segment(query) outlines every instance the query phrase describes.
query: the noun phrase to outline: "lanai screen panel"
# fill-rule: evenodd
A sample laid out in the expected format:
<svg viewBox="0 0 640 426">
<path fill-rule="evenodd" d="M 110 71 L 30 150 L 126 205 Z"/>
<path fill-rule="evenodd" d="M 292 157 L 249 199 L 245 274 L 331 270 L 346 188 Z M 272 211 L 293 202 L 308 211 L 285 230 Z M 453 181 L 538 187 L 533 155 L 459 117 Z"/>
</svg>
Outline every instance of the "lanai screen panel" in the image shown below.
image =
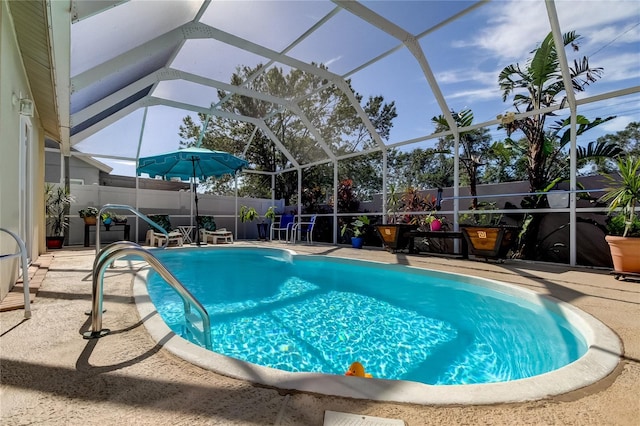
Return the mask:
<svg viewBox="0 0 640 426">
<path fill-rule="evenodd" d="M 202 18 L 201 22 L 278 52 L 282 51 L 316 23 L 320 18 L 328 13 L 336 6 L 332 2 L 326 1 L 228 1 L 213 0 Z"/>
<path fill-rule="evenodd" d="M 386 144 L 391 145 L 425 137 L 433 132 L 429 118 L 442 113 L 423 72 L 415 58 L 407 49 L 403 48 L 398 50 L 354 74 L 352 80 L 352 85 L 355 91 L 363 96 L 364 102 L 371 96 L 383 96 L 385 103 L 395 102 L 397 116 L 393 121 L 393 126 L 390 130 L 388 140 L 382 139 Z M 385 75 L 393 77 L 389 78 L 380 78 Z"/>
<path fill-rule="evenodd" d="M 144 110 L 139 109 L 84 139 L 75 145 L 74 148 L 82 152 L 102 156 L 116 156 L 135 159 L 137 150 L 137 142 L 140 136 L 140 130 L 143 124 Z M 101 157 L 100 161 L 104 161 Z"/>
<path fill-rule="evenodd" d="M 153 97 L 175 102 L 182 103 L 199 107 L 203 109 L 209 109 L 212 104 L 216 104 L 219 100 L 218 94 L 216 89 L 212 87 L 183 80 L 171 80 L 167 81 L 162 81 L 157 84 L 155 89 L 152 94 Z"/>
<path fill-rule="evenodd" d="M 203 1 L 195 1 L 185 0 L 180 2 L 170 1 L 152 2 L 148 1 L 129 1 L 83 20 L 72 25 L 72 38 L 71 75 L 75 76 L 119 55 L 124 53 L 130 49 L 141 45 L 193 19 Z"/>
<path fill-rule="evenodd" d="M 188 39 L 184 44 L 172 62 L 171 67 L 210 79 L 216 80 L 227 84 L 231 84 L 231 77 L 236 72 L 238 67 L 247 67 L 254 68 L 259 64 L 263 64 L 267 62 L 267 58 L 214 39 Z"/>
<path fill-rule="evenodd" d="M 398 45 L 399 41 L 385 33 L 368 24 L 358 17 L 346 11 L 342 10 L 290 51 L 288 55 L 303 61 L 323 64 L 333 73 L 342 75 L 365 63 L 386 51 Z"/>
<path fill-rule="evenodd" d="M 365 6 L 416 36 L 461 12 L 479 2 L 475 1 L 455 1 L 445 0 L 411 1 L 402 0 L 396 1 L 362 1 L 361 3 Z"/>
<path fill-rule="evenodd" d="M 264 120 L 268 129 L 258 131 L 302 166 L 350 153 L 379 149 L 381 142 L 404 149 L 434 146 L 432 118 L 448 110 L 473 109 L 476 123 L 495 121 L 495 116 L 513 108 L 509 102 L 502 102 L 497 79 L 502 67 L 517 62 L 524 65 L 529 52 L 551 30 L 545 2 L 387 1 L 358 2 L 381 17 L 372 16 L 353 2 L 329 1 L 128 1 L 91 16 L 82 15 L 72 26 L 72 128 L 79 132 L 71 143 L 92 149 L 80 138 L 90 137 L 120 115 L 118 108 L 139 113 L 146 106 L 161 102 L 185 109 L 170 108 L 176 117 L 166 122 L 179 122 L 183 116 L 212 106 L 233 121 L 233 114 L 240 115 L 231 98 L 221 98 L 217 91 L 259 103 L 262 108 L 244 114 L 251 119 Z M 640 85 L 637 53 L 640 49 L 638 22 L 640 7 L 637 2 L 619 1 L 605 2 L 555 1 L 562 32 L 575 30 L 585 36 L 577 56 L 588 55 L 592 66 L 603 66 L 605 75 L 578 97 L 578 101 L 619 88 Z M 361 124 L 339 122 L 313 115 L 311 101 L 333 89 L 346 90 L 339 77 L 350 79 L 353 90 L 363 96 L 362 107 L 370 96 L 383 95 L 386 103 L 394 102 L 398 113 L 388 136 L 362 138 L 363 116 L 356 114 Z M 622 103 L 600 104 L 589 118 L 616 114 L 619 118 L 597 129 L 621 131 L 626 121 L 638 120 L 638 95 L 628 95 Z M 269 85 L 262 87 L 253 84 L 273 70 L 282 70 L 283 77 L 297 72 L 301 77 L 322 79 L 321 87 L 298 85 L 292 89 Z M 435 90 L 428 82 L 427 73 L 405 43 L 410 44 L 415 36 L 437 81 Z M 255 70 L 260 63 L 266 72 L 246 72 L 232 82 L 230 78 L 239 66 Z M 279 114 L 287 114 L 293 124 L 287 131 L 273 120 Z M 176 131 L 153 138 L 153 144 L 166 137 L 174 145 L 179 138 Z M 133 129 L 132 145 L 137 148 L 140 127 Z M 245 124 L 253 130 L 258 120 Z M 591 109 L 580 105 L 579 114 Z M 306 150 L 297 147 L 308 142 Z M 437 102 L 440 90 L 444 98 Z M 328 103 L 320 108 L 336 107 Z M 153 131 L 145 126 L 144 133 Z"/>
<path fill-rule="evenodd" d="M 585 88 L 585 91 L 576 96 L 578 100 L 605 93 L 618 89 L 622 84 L 626 87 L 640 86 L 640 3 L 631 1 L 601 2 L 581 1 L 577 2 L 557 2 L 558 19 L 563 32 L 573 31 L 582 36 L 579 46 L 580 50 L 574 56 L 588 56 L 590 67 L 600 67 L 604 70 L 599 80 Z M 640 121 L 640 95 L 636 94 L 633 98 L 625 97 L 626 101 L 610 102 L 607 108 L 596 113 L 596 116 L 621 115 L 628 115 L 630 111 L 626 103 L 635 98 L 635 114 L 632 114 L 634 121 Z M 575 66 L 569 57 L 570 67 Z"/>
</svg>

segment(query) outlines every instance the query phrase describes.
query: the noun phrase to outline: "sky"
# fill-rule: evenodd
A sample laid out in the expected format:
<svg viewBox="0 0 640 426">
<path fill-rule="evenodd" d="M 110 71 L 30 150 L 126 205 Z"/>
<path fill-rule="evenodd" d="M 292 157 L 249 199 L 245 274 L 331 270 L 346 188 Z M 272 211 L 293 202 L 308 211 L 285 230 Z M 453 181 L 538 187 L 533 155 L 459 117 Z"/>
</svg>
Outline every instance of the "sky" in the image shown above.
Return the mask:
<svg viewBox="0 0 640 426">
<path fill-rule="evenodd" d="M 498 74 L 505 66 L 517 63 L 524 66 L 529 54 L 550 30 L 545 3 L 538 0 L 492 1 L 475 9 L 450 24 L 434 28 L 437 23 L 469 6 L 472 2 L 396 1 L 368 1 L 363 4 L 416 36 L 431 28 L 431 32 L 418 40 L 450 110 L 473 109 L 476 123 L 488 121 L 509 110 L 510 102 L 503 102 L 498 85 Z M 388 143 L 397 144 L 434 133 L 431 118 L 442 113 L 422 70 L 407 49 L 399 49 L 363 69 L 358 69 L 368 61 L 400 45 L 398 40 L 373 28 L 343 9 L 333 16 L 318 30 L 285 54 L 296 59 L 326 64 L 331 72 L 350 78 L 353 88 L 364 97 L 382 95 L 387 102 L 394 101 L 398 113 Z M 555 3 L 562 32 L 573 30 L 582 36 L 578 52 L 567 51 L 568 60 L 588 55 L 591 66 L 604 68 L 602 78 L 576 97 L 581 99 L 628 87 L 640 86 L 640 1 L 595 1 L 561 0 Z M 326 1 L 214 1 L 202 18 L 202 22 L 277 51 L 284 49 L 336 6 Z M 141 137 L 140 157 L 178 149 L 178 128 L 184 116 L 196 114 L 165 106 L 150 107 L 141 133 L 144 110 L 139 110 L 77 144 L 75 148 L 88 153 L 135 158 Z M 103 56 L 123 53 L 129 46 L 117 43 L 98 45 L 92 38 L 104 40 L 106 34 L 125 31 L 128 27 L 124 21 L 135 8 L 159 15 L 165 28 L 175 27 L 180 14 L 173 10 L 177 2 L 127 2 L 109 13 L 120 13 L 121 26 L 104 23 L 107 13 L 78 22 L 72 28 L 72 76 L 99 62 Z M 174 68 L 226 82 L 237 65 L 251 65 L 269 62 L 266 58 L 234 48 L 218 41 L 200 39 L 187 41 L 171 63 Z M 614 119 L 586 134 L 578 143 L 584 144 L 604 134 L 623 130 L 628 123 L 640 120 L 640 93 L 585 105 L 578 112 L 591 118 L 615 115 Z M 188 82 L 164 81 L 154 90 L 154 97 L 206 106 L 218 100 L 214 89 Z M 115 169 L 111 173 L 134 176 L 135 161 L 97 158 Z M 190 7 L 180 12 L 182 19 L 190 19 L 200 2 L 182 2 Z M 432 140 L 405 146 L 401 149 L 431 146 Z M 135 29 L 141 38 L 154 29 L 142 27 Z M 491 134 L 500 139 L 500 132 L 493 128 Z"/>
</svg>

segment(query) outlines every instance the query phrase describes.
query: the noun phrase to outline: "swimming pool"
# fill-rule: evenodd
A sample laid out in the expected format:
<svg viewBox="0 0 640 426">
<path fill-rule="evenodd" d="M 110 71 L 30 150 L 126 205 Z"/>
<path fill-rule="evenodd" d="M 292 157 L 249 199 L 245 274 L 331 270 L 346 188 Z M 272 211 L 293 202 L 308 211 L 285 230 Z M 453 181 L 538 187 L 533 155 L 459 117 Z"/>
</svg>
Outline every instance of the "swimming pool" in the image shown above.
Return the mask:
<svg viewBox="0 0 640 426">
<path fill-rule="evenodd" d="M 390 379 L 378 382 L 413 383 L 432 388 L 484 387 L 527 381 L 557 373 L 587 356 L 593 329 L 583 327 L 585 314 L 576 316 L 576 309 L 513 286 L 482 279 L 400 266 L 316 256 L 295 255 L 289 251 L 259 248 L 207 248 L 165 251 L 156 254 L 205 306 L 211 317 L 214 353 L 204 351 L 232 366 L 232 372 L 220 371 L 235 377 L 239 366 L 242 377 L 245 363 L 262 374 L 249 374 L 248 380 L 263 382 L 256 376 L 285 377 L 321 376 L 317 381 L 326 383 L 330 376 L 335 383 L 346 384 L 341 376 L 352 361 L 360 361 L 375 378 Z M 148 278 L 148 291 L 164 321 L 176 335 L 184 337 L 181 299 L 153 272 Z M 199 358 L 209 356 L 197 350 Z"/>
</svg>

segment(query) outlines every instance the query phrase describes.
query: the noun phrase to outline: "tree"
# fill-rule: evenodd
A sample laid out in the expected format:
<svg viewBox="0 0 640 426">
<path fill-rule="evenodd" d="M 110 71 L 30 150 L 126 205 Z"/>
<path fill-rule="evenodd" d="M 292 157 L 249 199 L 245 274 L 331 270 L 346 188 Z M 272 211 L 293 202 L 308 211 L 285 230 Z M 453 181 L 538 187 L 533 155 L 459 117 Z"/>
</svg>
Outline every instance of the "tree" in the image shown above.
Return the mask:
<svg viewBox="0 0 640 426">
<path fill-rule="evenodd" d="M 564 86 L 557 52 L 552 33 L 549 33 L 538 47 L 534 49 L 524 69 L 518 64 L 513 64 L 504 68 L 499 75 L 499 82 L 503 100 L 506 101 L 512 94 L 512 103 L 517 112 L 531 111 L 565 103 L 566 90 L 577 92 L 584 91 L 586 86 L 596 81 L 603 72 L 603 68 L 591 68 L 586 55 L 580 60 L 575 59 L 570 72 L 572 87 L 568 89 Z M 550 144 L 554 140 L 547 137 L 545 125 L 547 117 L 555 115 L 551 112 L 535 114 L 522 119 L 515 120 L 503 124 L 509 136 L 516 131 L 524 132 L 527 142 L 527 173 L 531 192 L 539 191 L 549 183 L 545 165 L 548 153 L 552 151 Z M 574 32 L 563 34 L 564 47 L 571 45 L 574 51 L 579 50 L 579 41 L 581 37 Z M 592 125 L 584 117 L 580 124 L 587 130 L 609 119 L 596 119 L 597 123 Z"/>
<path fill-rule="evenodd" d="M 580 92 L 585 90 L 586 86 L 598 80 L 603 72 L 602 68 L 591 68 L 587 56 L 574 60 L 570 73 L 572 87 L 568 88 L 564 86 L 560 64 L 552 33 L 549 33 L 538 47 L 531 51 L 531 56 L 523 69 L 518 63 L 505 67 L 500 73 L 498 78 L 503 100 L 507 101 L 511 96 L 511 101 L 517 112 L 533 111 L 556 105 L 563 106 L 566 100 L 566 91 Z M 549 133 L 545 127 L 546 118 L 555 114 L 551 112 L 544 113 L 540 112 L 524 118 L 515 120 L 505 120 L 503 125 L 509 135 L 508 143 L 515 145 L 509 136 L 517 131 L 523 132 L 526 139 L 527 174 L 531 193 L 543 190 L 549 185 L 549 174 L 554 165 L 549 156 L 556 152 L 552 145 L 557 142 L 558 131 Z M 532 215 L 521 241 L 520 254 L 527 258 L 534 258 L 541 215 Z M 570 45 L 574 51 L 578 51 L 580 38 L 574 31 L 563 35 L 563 43 L 565 47 Z M 593 124 L 583 117 L 583 121 L 578 123 L 585 131 L 609 119 L 596 119 Z M 545 206 L 544 197 L 531 197 L 532 203 L 526 207 L 536 208 Z"/>
<path fill-rule="evenodd" d="M 477 209 L 478 205 L 477 194 L 477 185 L 480 178 L 480 169 L 484 164 L 484 156 L 489 151 L 491 139 L 488 129 L 481 128 L 459 133 L 459 145 L 462 149 L 462 154 L 459 159 L 467 176 L 470 189 L 470 195 L 473 197 L 471 205 L 471 209 Z M 471 125 L 474 117 L 473 112 L 469 109 L 465 109 L 458 113 L 451 111 L 453 117 L 458 128 L 463 128 Z M 443 115 L 431 118 L 436 127 L 435 132 L 441 132 L 446 130 L 450 130 L 449 124 Z M 455 141 L 453 136 L 449 135 L 442 139 L 443 148 L 452 149 Z"/>
<path fill-rule="evenodd" d="M 298 70 L 292 70 L 285 74 L 281 68 L 274 67 L 263 73 L 259 73 L 263 65 L 259 65 L 254 68 L 244 66 L 237 68 L 229 81 L 233 84 L 288 100 L 301 99 L 297 104 L 307 118 L 318 131 L 331 152 L 338 156 L 369 148 L 374 144 L 373 138 L 351 104 L 346 94 L 320 77 Z M 263 119 L 271 132 L 300 165 L 329 158 L 327 154 L 316 140 L 316 136 L 297 114 L 281 105 L 246 96 L 218 91 L 219 98 L 226 100 L 218 107 L 226 112 Z M 293 163 L 278 148 L 268 133 L 250 123 L 231 120 L 213 115 L 202 137 L 202 147 L 227 151 L 244 157 L 255 170 L 274 172 L 293 168 Z M 388 138 L 393 119 L 397 116 L 394 103 L 385 103 L 383 96 L 371 96 L 362 107 L 381 137 Z M 360 158 L 339 163 L 339 176 L 353 178 L 356 187 L 360 186 L 359 180 L 366 181 L 367 186 L 372 184 L 369 176 L 375 176 L 381 183 L 381 173 L 364 173 L 359 166 L 366 164 L 367 159 Z M 297 195 L 298 179 L 296 172 L 278 174 L 275 188 L 276 198 L 283 198 L 287 204 Z M 264 176 L 248 173 L 243 175 L 241 195 L 262 197 L 271 195 L 269 189 L 272 185 L 264 185 Z M 193 146 L 201 135 L 202 127 L 186 116 L 180 129 L 183 146 Z M 324 180 L 333 179 L 321 166 L 317 172 L 315 167 L 304 170 L 302 178 L 303 188 L 314 188 Z M 358 102 L 362 102 L 362 96 L 354 93 Z M 224 181 L 219 181 L 218 189 L 224 188 Z M 200 122 L 204 122 L 206 117 L 199 113 Z"/>
<path fill-rule="evenodd" d="M 623 152 L 640 157 L 640 122 L 630 122 L 624 129 L 613 134 L 609 134 L 599 137 L 595 143 L 607 143 L 614 144 L 620 147 Z M 616 171 L 617 167 L 615 162 L 609 158 L 604 157 L 591 159 L 580 162 L 579 166 L 585 174 L 599 174 L 603 175 L 610 174 Z"/>
<path fill-rule="evenodd" d="M 526 147 L 526 138 L 517 142 L 516 148 L 510 142 L 500 141 L 494 142 L 486 154 L 486 162 L 485 171 L 483 178 L 486 183 L 497 183 L 527 180 L 526 169 L 526 158 L 525 154 L 526 150 L 518 147 Z"/>
</svg>

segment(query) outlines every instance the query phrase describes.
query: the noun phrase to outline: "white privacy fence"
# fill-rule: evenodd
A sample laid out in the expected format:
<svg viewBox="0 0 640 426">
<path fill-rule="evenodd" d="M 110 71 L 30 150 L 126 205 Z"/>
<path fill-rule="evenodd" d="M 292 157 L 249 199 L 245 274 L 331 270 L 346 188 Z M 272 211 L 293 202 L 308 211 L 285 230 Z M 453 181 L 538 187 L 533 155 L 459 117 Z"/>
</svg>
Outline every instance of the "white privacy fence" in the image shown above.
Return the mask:
<svg viewBox="0 0 640 426">
<path fill-rule="evenodd" d="M 78 210 L 91 206 L 99 209 L 106 204 L 121 204 L 128 205 L 147 215 L 158 214 L 166 214 L 170 216 L 171 223 L 174 228 L 181 225 L 195 225 L 195 209 L 192 192 L 183 190 L 177 191 L 155 190 L 89 185 L 79 185 L 71 184 L 71 193 L 74 199 L 70 207 L 69 220 L 69 245 L 83 245 L 85 236 L 84 220 L 78 216 Z M 285 203 L 281 200 L 272 201 L 268 199 L 246 198 L 236 198 L 232 196 L 220 196 L 204 194 L 198 194 L 198 211 L 200 216 L 214 216 L 217 226 L 231 230 L 237 238 L 257 238 L 257 223 L 241 223 L 237 217 L 237 213 L 242 205 L 255 208 L 262 216 L 270 206 L 274 205 L 278 211 L 282 211 Z M 114 211 L 119 214 L 128 215 L 128 224 L 130 228 L 130 240 L 143 243 L 149 226 L 126 211 Z M 106 243 L 122 239 L 123 231 L 121 227 L 114 227 L 109 231 L 100 230 L 101 242 Z M 90 244 L 95 245 L 95 227 L 92 227 L 90 233 Z"/>
</svg>

